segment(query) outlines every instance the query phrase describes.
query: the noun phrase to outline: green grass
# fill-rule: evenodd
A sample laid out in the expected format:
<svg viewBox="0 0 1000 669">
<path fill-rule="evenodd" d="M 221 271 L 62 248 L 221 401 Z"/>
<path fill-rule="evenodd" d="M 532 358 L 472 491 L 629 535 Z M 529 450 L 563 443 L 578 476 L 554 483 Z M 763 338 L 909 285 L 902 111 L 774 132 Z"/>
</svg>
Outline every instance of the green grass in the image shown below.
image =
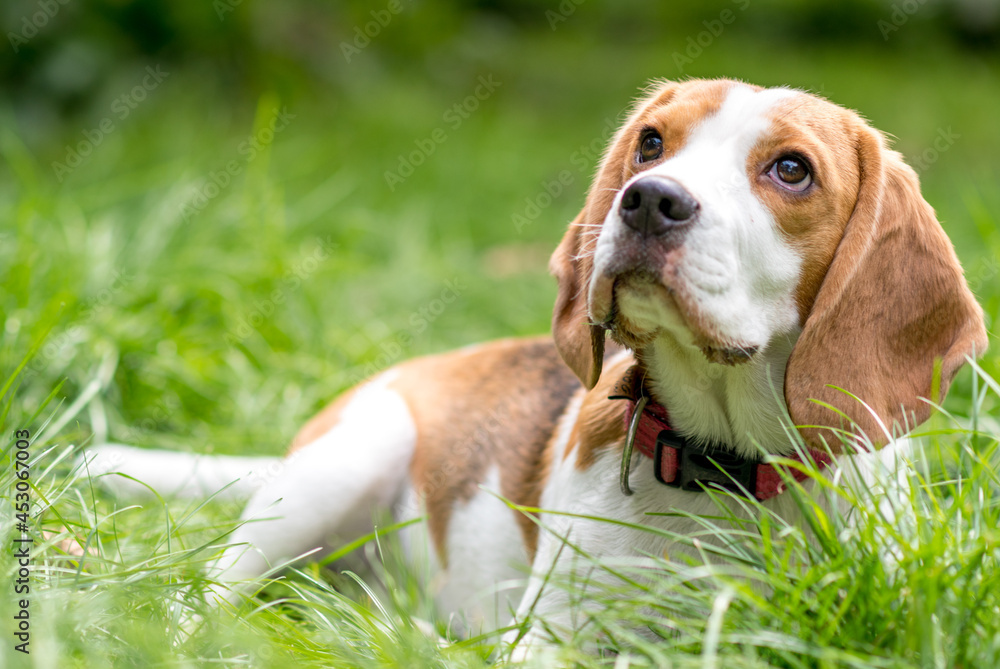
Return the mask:
<svg viewBox="0 0 1000 669">
<path fill-rule="evenodd" d="M 43 142 L 7 109 L 0 124 L 0 366 L 13 380 L 1 403 L 5 436 L 23 428 L 32 431 L 35 561 L 30 659 L 12 652 L 12 597 L 0 598 L 1 657 L 14 666 L 212 666 L 489 667 L 496 637 L 457 640 L 442 649 L 415 628 L 411 619 L 435 620 L 429 600 L 399 565 L 390 536 L 366 548 L 377 565 L 371 595 L 351 579 L 304 567 L 238 611 L 204 611 L 200 568 L 218 550 L 240 509 L 233 504 L 158 503 L 134 507 L 107 497 L 71 470 L 74 449 L 107 438 L 151 446 L 216 453 L 280 453 L 301 422 L 356 378 L 389 362 L 490 338 L 547 331 L 555 285 L 545 272 L 546 257 L 581 204 L 596 157 L 589 149 L 647 78 L 673 74 L 670 44 L 595 45 L 561 29 L 517 42 L 502 32 L 477 34 L 482 56 L 444 70 L 434 84 L 397 64 L 381 69 L 371 57 L 330 85 L 278 82 L 246 100 L 222 96 L 192 71 L 177 70 L 73 172 L 59 184 L 50 165 L 108 113 L 107 104 L 134 83 L 124 74 L 105 95 Z M 854 493 L 851 531 L 837 517 L 817 524 L 827 541 L 810 544 L 802 531 L 768 518 L 736 535 L 708 527 L 702 541 L 730 555 L 722 566 L 665 563 L 652 583 L 608 604 L 578 637 L 560 649 L 563 662 L 584 666 L 765 667 L 994 667 L 1000 665 L 997 475 L 998 360 L 994 349 L 977 378 L 966 369 L 935 422 L 908 501 L 916 517 L 914 528 L 900 528 L 876 514 L 861 493 Z M 788 84 L 822 91 L 837 102 L 860 109 L 915 159 L 943 128 L 953 127 L 961 138 L 922 172 L 924 190 L 954 240 L 990 322 L 998 310 L 1000 129 L 995 124 L 1000 88 L 978 56 L 934 45 L 909 50 L 847 51 L 827 44 L 799 48 L 794 57 L 735 34 L 712 45 L 689 74 L 738 76 L 765 85 Z M 448 137 L 406 182 L 390 192 L 383 174 L 439 126 Z M 473 91 L 478 76 L 492 73 L 503 85 L 456 129 L 443 120 L 444 111 Z M 296 117 L 248 163 L 239 148 L 283 105 Z M 519 230 L 512 220 L 564 169 L 571 182 L 532 223 Z M 236 160 L 241 172 L 196 214 L 184 216 L 208 176 Z M 0 473 L 4 547 L 11 544 L 13 467 Z M 57 543 L 70 537 L 87 546 L 87 559 L 65 555 Z M 459 296 L 438 315 L 427 312 L 450 284 Z M 189 609 L 201 612 L 205 623 L 190 635 L 180 624 Z M 622 656 L 583 654 L 595 637 Z M 0 562 L 7 585 L 17 567 L 5 547 Z M 634 636 L 635 622 L 647 622 L 659 641 Z M 887 545 L 899 545 L 896 569 L 883 566 Z M 5 459 L 11 459 L 15 442 L 3 439 Z"/>
</svg>

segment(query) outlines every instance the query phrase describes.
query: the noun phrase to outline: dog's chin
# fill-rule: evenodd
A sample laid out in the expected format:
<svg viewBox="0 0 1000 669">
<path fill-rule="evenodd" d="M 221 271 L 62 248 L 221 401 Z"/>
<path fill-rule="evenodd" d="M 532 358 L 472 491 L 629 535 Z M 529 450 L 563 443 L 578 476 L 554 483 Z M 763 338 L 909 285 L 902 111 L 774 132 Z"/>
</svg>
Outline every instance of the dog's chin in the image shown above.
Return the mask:
<svg viewBox="0 0 1000 669">
<path fill-rule="evenodd" d="M 656 277 L 644 272 L 632 272 L 616 277 L 605 277 L 591 288 L 591 298 L 598 297 L 598 303 L 591 302 L 591 315 L 595 323 L 609 330 L 612 339 L 624 347 L 638 352 L 652 346 L 657 338 L 666 336 L 675 339 L 685 339 L 699 349 L 709 362 L 727 366 L 735 366 L 751 362 L 760 350 L 760 346 L 720 336 L 700 310 L 687 304 L 682 295 L 660 282 Z M 648 314 L 638 314 L 622 307 L 627 295 L 641 295 L 643 300 L 657 300 L 659 311 L 676 315 L 671 324 L 660 322 Z M 684 328 L 683 336 L 678 337 L 677 327 Z"/>
<path fill-rule="evenodd" d="M 631 271 L 617 275 L 604 275 L 595 279 L 590 286 L 589 298 L 589 307 L 591 322 L 609 331 L 611 339 L 626 348 L 637 351 L 651 345 L 661 328 L 654 320 L 636 313 L 630 314 L 628 310 L 623 308 L 623 302 L 630 302 L 635 306 L 635 301 L 625 298 L 634 297 L 645 303 L 656 302 L 670 302 L 671 298 L 668 290 L 651 275 L 638 271 Z"/>
</svg>

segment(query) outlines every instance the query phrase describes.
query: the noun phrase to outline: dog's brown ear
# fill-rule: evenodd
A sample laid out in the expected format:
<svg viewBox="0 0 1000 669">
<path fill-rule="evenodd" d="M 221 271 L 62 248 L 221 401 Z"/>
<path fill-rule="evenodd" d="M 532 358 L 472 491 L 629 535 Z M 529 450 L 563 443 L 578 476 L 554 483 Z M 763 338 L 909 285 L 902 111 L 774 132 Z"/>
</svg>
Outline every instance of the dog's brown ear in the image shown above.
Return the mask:
<svg viewBox="0 0 1000 669">
<path fill-rule="evenodd" d="M 967 355 L 981 355 L 988 346 L 982 311 L 969 290 L 955 252 L 929 204 L 921 196 L 917 177 L 896 152 L 886 148 L 882 137 L 866 126 L 859 128 L 857 146 L 861 178 L 857 203 L 786 368 L 785 395 L 791 417 L 809 444 L 818 445 L 825 441 L 836 452 L 842 444 L 829 428 L 862 431 L 876 446 L 888 441 L 885 433 L 910 429 L 928 418 L 931 407 L 920 397 L 940 401 Z M 933 388 L 937 365 L 940 370 L 940 388 Z M 822 402 L 846 414 L 855 427 Z M 867 408 L 837 388 L 844 390 L 866 403 Z"/>
<path fill-rule="evenodd" d="M 584 251 L 586 207 L 570 225 L 561 242 L 550 259 L 549 270 L 557 278 L 558 290 L 552 324 L 556 346 L 562 358 L 588 389 L 593 388 L 600 376 L 603 363 L 605 332 L 602 328 L 591 324 L 588 315 L 588 288 L 593 260 L 592 249 Z"/>
</svg>

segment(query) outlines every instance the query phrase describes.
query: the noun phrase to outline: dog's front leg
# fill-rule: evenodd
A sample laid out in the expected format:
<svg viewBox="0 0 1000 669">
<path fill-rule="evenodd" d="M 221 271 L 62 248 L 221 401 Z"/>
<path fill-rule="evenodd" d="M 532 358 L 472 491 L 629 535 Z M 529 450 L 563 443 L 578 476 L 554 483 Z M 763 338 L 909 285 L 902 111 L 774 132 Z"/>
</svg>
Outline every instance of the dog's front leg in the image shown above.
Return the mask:
<svg viewBox="0 0 1000 669">
<path fill-rule="evenodd" d="M 505 634 L 501 646 L 510 650 L 510 661 L 521 662 L 551 646 L 555 635 L 565 636 L 572 634 L 574 618 L 570 609 L 571 601 L 570 592 L 558 582 L 572 567 L 573 548 L 569 542 L 572 522 L 562 522 L 565 533 L 561 537 L 546 531 L 539 539 L 539 546 L 532 565 L 532 573 L 514 618 L 516 626 Z"/>
<path fill-rule="evenodd" d="M 538 654 L 554 644 L 568 641 L 582 631 L 605 600 L 609 589 L 621 586 L 623 576 L 614 565 L 635 560 L 637 550 L 662 552 L 661 541 L 650 537 L 626 528 L 623 523 L 643 522 L 642 500 L 623 497 L 619 490 L 616 467 L 617 453 L 601 454 L 593 467 L 578 470 L 572 457 L 556 466 L 542 501 L 545 511 L 538 519 L 540 526 L 537 550 L 532 561 L 532 572 L 514 619 L 517 627 L 504 635 L 503 646 L 510 648 L 511 658 L 521 660 Z"/>
</svg>

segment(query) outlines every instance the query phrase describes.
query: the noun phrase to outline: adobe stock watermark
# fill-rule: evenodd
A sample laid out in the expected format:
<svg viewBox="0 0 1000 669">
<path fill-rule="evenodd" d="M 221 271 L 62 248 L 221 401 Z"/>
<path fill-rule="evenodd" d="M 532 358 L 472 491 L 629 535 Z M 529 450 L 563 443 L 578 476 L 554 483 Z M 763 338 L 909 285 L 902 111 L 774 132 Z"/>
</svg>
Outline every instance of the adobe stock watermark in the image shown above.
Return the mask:
<svg viewBox="0 0 1000 669">
<path fill-rule="evenodd" d="M 372 20 L 360 25 L 356 25 L 354 29 L 354 39 L 350 42 L 344 41 L 340 42 L 340 48 L 346 62 L 350 64 L 352 59 L 370 45 L 372 40 L 378 37 L 385 28 L 389 26 L 395 16 L 403 12 L 403 0 L 389 0 L 385 8 L 370 11 Z"/>
<path fill-rule="evenodd" d="M 549 9 L 544 13 L 549 25 L 551 31 L 555 31 L 560 24 L 565 22 L 576 12 L 577 8 L 585 2 L 585 0 L 561 0 L 556 10 Z"/>
<path fill-rule="evenodd" d="M 683 73 L 685 66 L 690 65 L 703 54 L 705 49 L 709 48 L 717 38 L 721 36 L 727 26 L 732 24 L 736 21 L 738 14 L 733 9 L 727 8 L 721 11 L 718 18 L 701 22 L 706 29 L 693 36 L 688 36 L 686 47 L 683 52 L 677 51 L 673 52 L 672 59 L 679 72 Z M 740 12 L 746 11 L 750 6 L 751 0 L 731 0 Z"/>
<path fill-rule="evenodd" d="M 363 367 L 361 371 L 351 375 L 350 386 L 355 385 L 389 367 L 401 358 L 404 353 L 420 335 L 424 333 L 450 306 L 458 300 L 468 287 L 459 277 L 455 277 L 445 283 L 438 296 L 411 313 L 408 320 L 408 327 L 379 342 L 378 347 L 380 353 L 376 359 Z"/>
<path fill-rule="evenodd" d="M 418 482 L 415 496 L 409 496 L 400 504 L 400 510 L 412 514 L 419 514 L 421 504 L 441 488 L 453 483 L 461 472 L 462 464 L 478 453 L 489 452 L 503 435 L 505 427 L 510 423 L 511 411 L 510 406 L 502 405 L 498 407 L 490 407 L 483 418 L 455 439 L 456 451 L 454 455 L 445 459 L 438 468 L 427 472 L 423 480 Z"/>
<path fill-rule="evenodd" d="M 278 286 L 262 299 L 255 299 L 251 307 L 243 311 L 239 318 L 239 322 L 235 329 L 226 334 L 225 339 L 229 345 L 234 346 L 242 342 L 274 316 L 278 307 L 286 301 L 289 292 L 298 289 L 330 256 L 337 246 L 328 235 L 323 239 L 316 238 L 315 248 L 305 254 L 302 259 L 294 263 L 281 279 Z"/>
<path fill-rule="evenodd" d="M 425 137 L 414 141 L 415 149 L 405 154 L 401 154 L 397 157 L 398 165 L 396 171 L 385 171 L 384 177 L 391 192 L 413 174 L 418 167 L 425 163 L 428 158 L 436 152 L 438 146 L 446 142 L 449 136 L 448 131 L 443 127 L 437 127 Z M 454 133 L 479 107 L 481 103 L 489 98 L 503 84 L 491 75 L 479 75 L 477 86 L 472 93 L 447 109 L 442 116 L 442 121 Z"/>
<path fill-rule="evenodd" d="M 1000 259 L 995 255 L 991 255 L 987 260 L 981 261 L 975 270 L 967 275 L 967 282 L 971 291 L 974 293 L 978 292 L 982 287 L 993 280 L 1000 272 Z"/>
<path fill-rule="evenodd" d="M 238 6 L 242 4 L 243 0 L 213 0 L 212 6 L 216 13 L 219 21 L 224 21 L 227 15 L 235 10 Z"/>
<path fill-rule="evenodd" d="M 149 94 L 157 88 L 170 74 L 157 66 L 146 66 L 146 74 L 139 83 L 130 90 L 115 98 L 110 105 L 111 116 L 104 117 L 95 128 L 87 128 L 82 131 L 83 139 L 76 143 L 65 146 L 65 157 L 63 161 L 52 161 L 52 167 L 57 181 L 61 183 L 65 177 L 82 164 L 104 140 L 118 128 L 120 123 L 128 118 L 136 108 L 148 98 Z"/>
<path fill-rule="evenodd" d="M 887 20 L 882 18 L 877 22 L 877 26 L 884 40 L 888 41 L 891 34 L 897 31 L 909 21 L 910 17 L 917 13 L 927 2 L 927 0 L 903 0 L 892 5 L 890 14 Z"/>
<path fill-rule="evenodd" d="M 936 137 L 931 145 L 911 161 L 911 165 L 916 172 L 920 175 L 938 160 L 942 154 L 947 152 L 961 137 L 958 133 L 954 133 L 950 125 L 947 129 L 943 128 L 938 128 Z"/>
<path fill-rule="evenodd" d="M 586 144 L 581 145 L 570 154 L 570 163 L 574 170 L 563 169 L 552 180 L 543 180 L 540 190 L 533 195 L 525 198 L 523 210 L 511 214 L 511 220 L 519 234 L 524 228 L 535 223 L 544 211 L 550 207 L 575 181 L 580 174 L 585 174 L 592 170 L 602 153 L 607 143 L 618 127 L 616 118 L 606 118 L 601 134 Z"/>
<path fill-rule="evenodd" d="M 471 454 L 488 447 L 491 437 L 499 432 L 508 419 L 509 408 L 503 406 L 499 412 L 496 408 L 490 408 L 487 418 L 474 429 L 468 431 L 466 436 L 455 441 L 465 453 Z M 252 490 L 259 490 L 282 475 L 293 460 L 301 455 L 300 450 L 285 458 L 276 458 L 253 468 L 246 477 L 246 482 Z M 454 469 L 462 458 L 452 458 L 435 474 L 428 478 L 417 492 L 419 497 L 425 497 L 448 481 L 453 480 Z M 349 383 L 351 388 L 381 370 L 377 370 L 367 377 L 359 377 Z M 407 506 L 407 510 L 416 512 L 415 506 Z"/>
<path fill-rule="evenodd" d="M 169 397 L 166 402 L 160 401 L 154 404 L 151 411 L 147 408 L 145 412 L 146 417 L 133 424 L 126 426 L 116 438 L 124 444 L 142 444 L 145 438 L 162 430 L 169 424 L 170 417 L 181 407 L 176 398 Z"/>
<path fill-rule="evenodd" d="M 250 135 L 238 145 L 237 152 L 244 160 L 230 160 L 222 169 L 210 171 L 208 175 L 199 181 L 195 189 L 195 194 L 186 201 L 181 209 L 183 220 L 188 221 L 207 207 L 210 202 L 221 194 L 244 169 L 248 165 L 257 157 L 262 150 L 272 144 L 277 134 L 286 128 L 291 120 L 296 118 L 296 114 L 290 114 L 284 107 L 280 110 L 275 109 L 269 122 Z"/>
<path fill-rule="evenodd" d="M 66 5 L 72 0 L 39 0 L 37 4 L 38 10 L 22 18 L 21 28 L 19 32 L 8 32 L 7 37 L 15 54 L 42 30 L 46 27 L 49 23 L 59 12 L 62 6 Z"/>
<path fill-rule="evenodd" d="M 26 377 L 36 375 L 42 372 L 66 349 L 74 343 L 83 339 L 85 326 L 96 319 L 99 313 L 114 301 L 115 296 L 127 288 L 135 279 L 135 275 L 127 269 L 113 271 L 111 283 L 97 293 L 95 298 L 83 303 L 76 318 L 60 333 L 50 338 L 27 364 L 24 371 Z"/>
</svg>

